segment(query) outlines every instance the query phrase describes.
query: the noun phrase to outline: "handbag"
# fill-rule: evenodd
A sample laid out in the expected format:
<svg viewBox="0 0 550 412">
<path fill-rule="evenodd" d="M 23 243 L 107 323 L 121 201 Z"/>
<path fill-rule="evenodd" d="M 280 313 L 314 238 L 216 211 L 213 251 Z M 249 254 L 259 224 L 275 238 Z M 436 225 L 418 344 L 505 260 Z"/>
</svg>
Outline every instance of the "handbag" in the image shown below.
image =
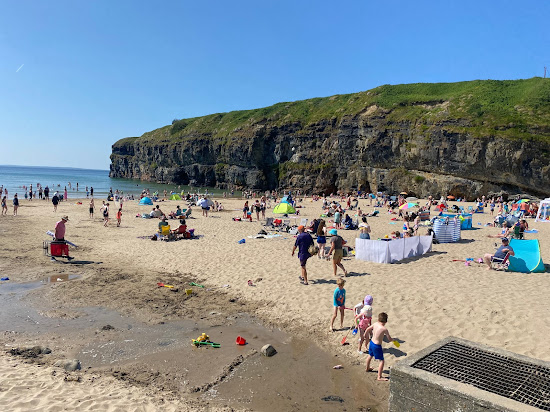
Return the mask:
<svg viewBox="0 0 550 412">
<path fill-rule="evenodd" d="M 309 246 L 308 251 L 308 253 L 312 256 L 316 255 L 319 251 L 319 247 L 313 243 Z"/>
</svg>

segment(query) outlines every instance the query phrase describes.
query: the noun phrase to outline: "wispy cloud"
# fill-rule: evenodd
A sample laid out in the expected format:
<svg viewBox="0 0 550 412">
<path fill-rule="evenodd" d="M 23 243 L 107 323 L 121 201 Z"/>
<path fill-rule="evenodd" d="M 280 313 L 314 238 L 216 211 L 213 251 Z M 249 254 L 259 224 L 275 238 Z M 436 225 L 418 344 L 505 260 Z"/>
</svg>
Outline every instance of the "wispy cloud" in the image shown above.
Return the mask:
<svg viewBox="0 0 550 412">
<path fill-rule="evenodd" d="M 16 73 L 19 72 L 24 65 L 23 63 L 16 71 Z"/>
</svg>

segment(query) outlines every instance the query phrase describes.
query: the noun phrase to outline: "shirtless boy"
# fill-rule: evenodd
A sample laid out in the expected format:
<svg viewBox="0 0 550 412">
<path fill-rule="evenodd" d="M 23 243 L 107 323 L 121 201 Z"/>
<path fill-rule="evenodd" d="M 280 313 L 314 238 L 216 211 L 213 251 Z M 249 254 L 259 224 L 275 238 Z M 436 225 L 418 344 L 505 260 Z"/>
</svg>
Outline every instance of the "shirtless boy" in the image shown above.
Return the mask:
<svg viewBox="0 0 550 412">
<path fill-rule="evenodd" d="M 393 340 L 385 326 L 387 322 L 388 317 L 386 313 L 383 312 L 378 315 L 378 322 L 377 322 L 366 329 L 365 334 L 368 338 L 370 332 L 372 332 L 372 338 L 369 343 L 368 348 L 368 352 L 369 354 L 366 361 L 366 371 L 369 372 L 373 370 L 370 366 L 371 361 L 373 357 L 377 360 L 380 360 L 380 364 L 378 370 L 378 375 L 377 380 L 382 381 L 388 381 L 388 378 L 382 377 L 382 375 L 384 368 L 384 359 L 382 346 L 383 338 L 386 335 L 390 342 Z"/>
</svg>

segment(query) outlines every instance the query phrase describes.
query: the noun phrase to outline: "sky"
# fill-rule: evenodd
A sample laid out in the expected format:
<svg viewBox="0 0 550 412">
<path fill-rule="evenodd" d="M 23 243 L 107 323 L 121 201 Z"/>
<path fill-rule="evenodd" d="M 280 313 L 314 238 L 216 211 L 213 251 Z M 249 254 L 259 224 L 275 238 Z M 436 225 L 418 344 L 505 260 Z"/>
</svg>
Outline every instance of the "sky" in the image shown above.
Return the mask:
<svg viewBox="0 0 550 412">
<path fill-rule="evenodd" d="M 549 1 L 434 1 L 306 0 L 221 1 L 63 0 L 0 0 L 0 164 L 56 166 L 108 169 L 111 145 L 121 138 L 140 135 L 179 119 L 235 110 L 259 108 L 280 102 L 362 91 L 386 84 L 542 77 L 544 66 L 550 66 Z"/>
</svg>

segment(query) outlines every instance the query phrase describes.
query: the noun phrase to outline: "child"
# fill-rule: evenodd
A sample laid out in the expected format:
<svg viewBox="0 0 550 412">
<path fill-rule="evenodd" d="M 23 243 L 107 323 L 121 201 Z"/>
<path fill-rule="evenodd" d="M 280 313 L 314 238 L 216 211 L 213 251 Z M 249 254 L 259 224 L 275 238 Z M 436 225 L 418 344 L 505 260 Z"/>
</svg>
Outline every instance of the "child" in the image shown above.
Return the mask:
<svg viewBox="0 0 550 412">
<path fill-rule="evenodd" d="M 388 381 L 388 379 L 382 376 L 384 365 L 384 359 L 382 345 L 384 335 L 389 339 L 390 343 L 393 339 L 384 325 L 387 323 L 388 317 L 386 313 L 383 312 L 378 315 L 378 322 L 372 325 L 366 329 L 365 333 L 372 333 L 373 335 L 370 341 L 368 349 L 369 354 L 366 361 L 366 372 L 373 371 L 370 367 L 370 363 L 373 357 L 377 360 L 381 360 L 378 370 L 378 375 L 377 380 L 382 381 Z"/>
<path fill-rule="evenodd" d="M 360 336 L 359 342 L 358 353 L 363 354 L 362 350 L 363 342 L 368 339 L 370 339 L 371 335 L 365 336 L 365 331 L 371 326 L 372 318 L 372 308 L 373 298 L 371 295 L 367 295 L 364 300 L 364 304 L 360 304 L 362 308 L 358 310 L 358 314 L 356 310 L 356 315 L 355 320 L 359 322 L 358 325 Z M 358 304 L 355 308 L 357 309 L 359 306 Z"/>
<path fill-rule="evenodd" d="M 336 318 L 339 310 L 340 312 L 340 328 L 343 329 L 343 323 L 345 303 L 345 298 L 346 292 L 344 288 L 345 280 L 339 277 L 336 282 L 338 287 L 335 289 L 333 297 L 334 313 L 332 317 L 331 322 L 330 331 L 332 332 L 334 331 L 333 324 Z"/>
<path fill-rule="evenodd" d="M 120 207 L 118 211 L 116 216 L 117 220 L 117 227 L 120 227 L 121 220 L 122 214 L 122 207 Z"/>
</svg>

